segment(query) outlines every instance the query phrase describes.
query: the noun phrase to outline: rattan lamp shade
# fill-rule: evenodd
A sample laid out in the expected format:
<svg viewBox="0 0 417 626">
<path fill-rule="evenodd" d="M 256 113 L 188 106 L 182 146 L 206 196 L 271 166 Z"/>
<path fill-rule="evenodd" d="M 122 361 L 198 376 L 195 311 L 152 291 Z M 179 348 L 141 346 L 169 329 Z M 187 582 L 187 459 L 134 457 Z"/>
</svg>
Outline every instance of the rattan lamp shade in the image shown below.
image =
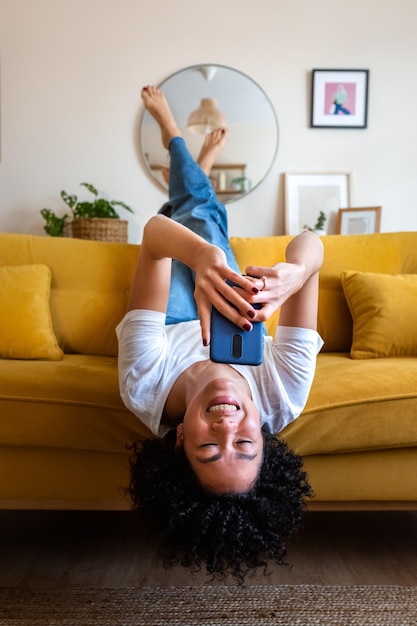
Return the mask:
<svg viewBox="0 0 417 626">
<path fill-rule="evenodd" d="M 188 120 L 187 127 L 191 132 L 203 134 L 207 134 L 216 129 L 221 128 L 227 128 L 227 122 L 225 117 L 218 109 L 216 105 L 216 100 L 211 98 L 203 98 L 200 107 L 191 113 Z"/>
</svg>

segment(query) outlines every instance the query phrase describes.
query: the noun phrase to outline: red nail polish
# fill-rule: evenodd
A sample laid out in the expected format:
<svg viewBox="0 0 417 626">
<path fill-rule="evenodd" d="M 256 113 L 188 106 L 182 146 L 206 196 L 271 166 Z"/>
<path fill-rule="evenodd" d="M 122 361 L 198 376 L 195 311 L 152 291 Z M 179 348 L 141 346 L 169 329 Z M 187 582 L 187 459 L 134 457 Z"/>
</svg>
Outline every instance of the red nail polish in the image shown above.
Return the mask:
<svg viewBox="0 0 417 626">
<path fill-rule="evenodd" d="M 207 339 L 203 339 L 203 343 L 204 347 L 207 347 L 208 343 Z"/>
<path fill-rule="evenodd" d="M 148 91 L 148 87 L 143 87 L 142 91 Z"/>
<path fill-rule="evenodd" d="M 245 324 L 243 327 L 244 330 L 248 332 L 251 330 L 251 326 L 249 324 Z"/>
<path fill-rule="evenodd" d="M 253 287 L 252 290 L 253 293 L 256 294 L 259 292 L 259 289 L 255 287 Z"/>
<path fill-rule="evenodd" d="M 249 310 L 248 312 L 247 310 L 247 314 L 252 320 L 255 316 L 255 312 L 251 310 Z"/>
</svg>

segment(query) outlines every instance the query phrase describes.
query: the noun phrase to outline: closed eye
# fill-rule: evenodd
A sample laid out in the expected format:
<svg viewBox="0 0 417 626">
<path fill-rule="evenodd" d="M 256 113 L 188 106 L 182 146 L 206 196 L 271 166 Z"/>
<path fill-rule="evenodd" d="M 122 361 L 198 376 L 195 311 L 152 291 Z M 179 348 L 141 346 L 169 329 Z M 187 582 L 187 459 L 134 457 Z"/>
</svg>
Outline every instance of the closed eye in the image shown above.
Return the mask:
<svg viewBox="0 0 417 626">
<path fill-rule="evenodd" d="M 250 440 L 239 440 L 235 442 L 238 445 L 248 444 L 252 444 L 253 442 Z M 200 445 L 199 448 L 212 447 L 219 445 L 216 443 L 206 443 Z"/>
</svg>

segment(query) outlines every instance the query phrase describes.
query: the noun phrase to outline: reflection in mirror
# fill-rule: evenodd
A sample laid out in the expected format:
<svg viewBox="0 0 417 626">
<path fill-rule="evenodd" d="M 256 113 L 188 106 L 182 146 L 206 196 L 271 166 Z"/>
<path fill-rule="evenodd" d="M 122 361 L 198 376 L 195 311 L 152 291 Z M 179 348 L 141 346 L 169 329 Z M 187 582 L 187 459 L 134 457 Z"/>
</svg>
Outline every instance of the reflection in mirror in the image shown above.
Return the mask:
<svg viewBox="0 0 417 626">
<path fill-rule="evenodd" d="M 216 118 L 228 127 L 228 138 L 224 149 L 212 169 L 211 178 L 219 198 L 226 203 L 242 197 L 260 184 L 272 166 L 278 147 L 278 124 L 274 109 L 268 97 L 258 84 L 241 72 L 222 65 L 201 65 L 186 68 L 174 74 L 161 83 L 159 87 L 164 93 L 192 155 L 196 158 L 203 142 L 205 134 L 218 124 L 212 117 Z M 143 158 L 153 179 L 162 189 L 167 190 L 167 169 L 169 165 L 168 152 L 163 148 L 158 125 L 148 112 L 144 111 L 140 126 L 140 143 Z"/>
</svg>

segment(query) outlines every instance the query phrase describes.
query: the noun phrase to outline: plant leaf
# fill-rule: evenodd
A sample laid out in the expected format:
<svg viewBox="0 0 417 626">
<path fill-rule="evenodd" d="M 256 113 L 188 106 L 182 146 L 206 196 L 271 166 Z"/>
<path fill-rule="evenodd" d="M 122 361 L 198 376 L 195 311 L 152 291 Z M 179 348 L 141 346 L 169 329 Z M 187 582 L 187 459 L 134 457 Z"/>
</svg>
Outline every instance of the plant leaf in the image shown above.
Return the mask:
<svg viewBox="0 0 417 626">
<path fill-rule="evenodd" d="M 98 192 L 96 188 L 92 185 L 88 183 L 84 182 L 79 185 L 82 186 L 83 186 L 90 191 L 93 195 L 98 196 Z"/>
<path fill-rule="evenodd" d="M 96 217 L 113 218 L 118 218 L 119 216 L 112 206 L 112 203 L 102 198 L 100 198 L 95 201 L 94 206 L 96 214 Z"/>
<path fill-rule="evenodd" d="M 123 202 L 114 200 L 115 201 L 111 201 L 111 204 L 114 206 L 120 206 L 124 208 L 126 210 L 133 214 L 134 212 L 132 209 Z"/>
<path fill-rule="evenodd" d="M 68 195 L 63 189 L 61 192 L 61 197 L 63 200 L 71 209 L 76 205 L 77 201 L 77 196 L 75 195 Z"/>
<path fill-rule="evenodd" d="M 75 218 L 83 218 L 96 217 L 95 213 L 93 209 L 94 204 L 90 202 L 79 202 L 73 211 L 73 214 Z"/>
</svg>

